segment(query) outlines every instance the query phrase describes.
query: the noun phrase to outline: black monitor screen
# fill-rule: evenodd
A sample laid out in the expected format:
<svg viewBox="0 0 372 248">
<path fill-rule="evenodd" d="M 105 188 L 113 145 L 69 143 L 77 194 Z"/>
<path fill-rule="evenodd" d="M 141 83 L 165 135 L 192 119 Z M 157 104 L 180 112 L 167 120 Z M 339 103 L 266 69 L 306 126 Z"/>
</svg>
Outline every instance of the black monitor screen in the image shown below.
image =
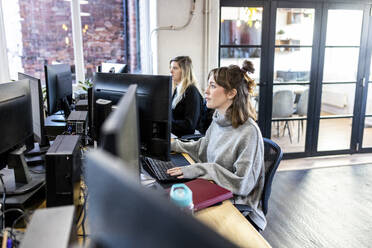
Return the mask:
<svg viewBox="0 0 372 248">
<path fill-rule="evenodd" d="M 44 125 L 44 114 L 43 99 L 41 83 L 40 79 L 31 76 L 23 73 L 18 72 L 18 79 L 20 80 L 24 79 L 28 79 L 30 83 L 31 99 L 32 112 L 33 122 L 34 137 L 37 142 L 42 146 L 48 145 L 47 137 L 46 137 Z"/>
<path fill-rule="evenodd" d="M 55 65 L 45 65 L 45 77 L 46 81 L 47 97 L 48 108 L 47 110 L 49 116 L 61 110 L 68 110 L 64 104 L 72 104 L 72 78 L 70 65 L 64 64 L 57 64 Z M 67 102 L 63 101 L 67 100 Z"/>
<path fill-rule="evenodd" d="M 0 187 L 0 194 L 6 193 L 6 195 L 17 195 L 26 193 L 40 186 L 44 182 L 45 175 L 36 173 L 32 175 L 28 169 L 24 155 L 24 152 L 33 148 L 34 142 L 33 124 L 31 103 L 30 84 L 28 79 L 18 81 L 4 84 L 0 84 L 0 135 L 1 139 L 0 146 L 0 168 L 3 169 L 6 165 L 8 169 L 0 171 L 4 176 L 4 187 Z M 20 202 L 21 198 L 12 199 Z M 28 195 L 25 199 L 32 196 Z"/>
<path fill-rule="evenodd" d="M 0 145 L 0 154 L 6 152 L 11 149 L 24 144 L 29 139 L 33 137 L 33 128 L 32 117 L 31 100 L 29 80 L 21 80 L 15 82 L 0 84 L 0 133 L 1 140 Z"/>
<path fill-rule="evenodd" d="M 137 85 L 131 85 L 128 89 L 127 93 L 123 96 L 116 108 L 105 121 L 102 128 L 102 148 L 119 157 L 128 165 L 130 170 L 136 174 L 136 178 L 139 178 L 140 171 L 139 160 L 139 146 L 138 127 L 138 123 L 136 93 Z"/>
<path fill-rule="evenodd" d="M 144 188 L 140 183 L 133 179 L 133 175 L 123 165 L 124 162 L 117 158 L 111 156 L 103 151 L 96 150 L 87 155 L 86 174 L 87 184 L 89 191 L 88 203 L 89 209 L 88 215 L 90 227 L 91 239 L 96 247 L 160 247 L 164 248 L 173 247 L 181 248 L 198 247 L 237 247 L 219 235 L 190 215 L 183 212 L 169 202 L 168 198 L 158 192 L 148 188 Z"/>
<path fill-rule="evenodd" d="M 129 85 L 133 84 L 137 84 L 137 95 L 139 114 L 140 136 L 140 153 L 144 155 L 168 161 L 169 159 L 170 148 L 171 104 L 171 77 L 169 76 L 130 74 L 96 73 L 93 79 L 93 84 L 94 103 L 98 99 L 104 99 L 111 100 L 113 105 L 117 105 L 122 96 L 128 91 Z"/>
</svg>

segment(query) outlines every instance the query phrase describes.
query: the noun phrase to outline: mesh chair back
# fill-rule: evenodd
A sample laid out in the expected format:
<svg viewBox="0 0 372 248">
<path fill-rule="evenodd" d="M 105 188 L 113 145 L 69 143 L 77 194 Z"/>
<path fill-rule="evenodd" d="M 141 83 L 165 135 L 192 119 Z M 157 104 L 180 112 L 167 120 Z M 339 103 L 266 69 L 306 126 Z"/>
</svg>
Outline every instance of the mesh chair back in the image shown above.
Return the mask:
<svg viewBox="0 0 372 248">
<path fill-rule="evenodd" d="M 288 117 L 292 116 L 293 112 L 293 106 L 295 98 L 294 94 L 292 91 L 288 90 L 281 90 L 274 93 L 272 107 L 272 116 L 273 118 Z"/>
<path fill-rule="evenodd" d="M 298 115 L 302 116 L 306 116 L 307 115 L 308 105 L 309 89 L 306 89 L 305 91 L 301 93 L 301 95 L 297 104 L 297 111 L 296 111 Z"/>
<path fill-rule="evenodd" d="M 270 196 L 271 192 L 271 187 L 274 176 L 280 162 L 283 156 L 281 149 L 276 143 L 269 139 L 265 138 L 263 138 L 264 142 L 264 153 L 265 175 L 265 181 L 263 194 L 262 199 L 262 201 L 263 211 L 266 216 L 268 209 L 268 200 Z"/>
</svg>

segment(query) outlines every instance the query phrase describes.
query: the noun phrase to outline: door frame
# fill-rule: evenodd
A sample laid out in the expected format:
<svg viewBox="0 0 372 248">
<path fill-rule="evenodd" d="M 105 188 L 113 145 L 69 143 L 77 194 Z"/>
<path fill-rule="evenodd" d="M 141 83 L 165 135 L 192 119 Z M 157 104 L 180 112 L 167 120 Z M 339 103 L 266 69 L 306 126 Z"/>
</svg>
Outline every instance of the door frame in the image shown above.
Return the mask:
<svg viewBox="0 0 372 248">
<path fill-rule="evenodd" d="M 368 4 L 329 3 L 323 3 L 323 11 L 320 44 L 318 63 L 318 80 L 316 86 L 316 100 L 314 117 L 316 117 L 314 128 L 312 134 L 313 140 L 311 148 L 310 156 L 334 155 L 345 154 L 352 154 L 356 152 L 359 130 L 360 116 L 360 111 L 362 104 L 361 97 L 362 91 L 361 87 L 363 83 L 365 60 L 363 54 L 365 54 L 367 48 L 366 45 L 368 36 L 367 34 L 369 22 L 368 18 L 369 10 Z M 326 33 L 328 14 L 329 9 L 359 9 L 363 10 L 361 37 L 359 49 L 357 75 L 355 87 L 355 91 L 354 106 L 352 116 L 352 126 L 350 144 L 349 149 L 321 151 L 317 150 L 319 134 L 319 128 L 321 117 L 320 118 L 321 105 L 323 74 L 325 51 Z M 333 120 L 337 118 L 329 118 Z M 346 118 L 349 115 L 345 115 Z"/>
<path fill-rule="evenodd" d="M 360 152 L 372 152 L 372 148 L 363 148 L 362 145 L 368 86 L 372 81 L 368 81 L 372 52 L 372 19 L 370 16 L 372 4 L 367 1 L 356 1 L 353 3 L 343 3 L 337 0 L 311 1 L 298 1 L 286 0 L 287 1 L 276 0 L 270 1 L 220 0 L 220 21 L 221 19 L 221 8 L 226 7 L 263 7 L 262 26 L 261 57 L 260 66 L 261 66 L 259 87 L 260 85 L 258 124 L 264 137 L 271 137 L 273 84 L 274 70 L 276 17 L 277 8 L 314 8 L 315 12 L 309 88 L 309 96 L 305 146 L 303 152 L 285 153 L 283 158 L 294 158 L 329 155 L 348 154 Z M 350 144 L 349 149 L 321 151 L 317 151 L 319 133 L 321 102 L 323 73 L 328 12 L 329 9 L 359 9 L 363 10 L 362 28 L 359 50 L 357 77 L 355 87 L 355 93 L 354 106 L 352 116 L 352 126 Z M 220 65 L 221 33 L 221 27 L 219 33 L 218 57 L 219 59 L 218 65 Z M 365 87 L 363 87 L 363 77 L 366 81 Z"/>
</svg>

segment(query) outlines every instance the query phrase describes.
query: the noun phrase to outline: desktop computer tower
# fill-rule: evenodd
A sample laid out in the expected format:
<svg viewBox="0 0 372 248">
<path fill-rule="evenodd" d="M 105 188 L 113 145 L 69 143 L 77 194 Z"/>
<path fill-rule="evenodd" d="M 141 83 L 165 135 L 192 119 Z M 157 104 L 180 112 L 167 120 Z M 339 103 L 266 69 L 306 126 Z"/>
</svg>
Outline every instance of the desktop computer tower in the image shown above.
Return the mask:
<svg viewBox="0 0 372 248">
<path fill-rule="evenodd" d="M 88 111 L 88 100 L 86 99 L 82 99 L 78 101 L 75 105 L 75 110 L 78 111 Z"/>
<path fill-rule="evenodd" d="M 94 109 L 94 120 L 95 138 L 98 142 L 99 141 L 100 131 L 103 124 L 105 120 L 109 115 L 111 113 L 112 107 L 112 101 L 103 99 L 98 99 L 95 104 Z"/>
<path fill-rule="evenodd" d="M 77 206 L 80 193 L 81 158 L 80 143 L 81 143 L 79 135 L 58 135 L 46 154 L 46 203 L 47 207 L 51 207 L 65 205 L 69 205 L 73 204 Z"/>
<path fill-rule="evenodd" d="M 81 135 L 82 137 L 82 143 L 83 145 L 87 145 L 88 127 L 88 112 L 86 111 L 72 111 L 67 119 L 67 123 L 66 128 L 67 128 L 67 132 L 71 134 Z"/>
<path fill-rule="evenodd" d="M 67 130 L 68 132 L 80 135 L 87 135 L 88 125 L 88 115 L 87 111 L 72 111 L 68 118 L 67 119 Z"/>
</svg>

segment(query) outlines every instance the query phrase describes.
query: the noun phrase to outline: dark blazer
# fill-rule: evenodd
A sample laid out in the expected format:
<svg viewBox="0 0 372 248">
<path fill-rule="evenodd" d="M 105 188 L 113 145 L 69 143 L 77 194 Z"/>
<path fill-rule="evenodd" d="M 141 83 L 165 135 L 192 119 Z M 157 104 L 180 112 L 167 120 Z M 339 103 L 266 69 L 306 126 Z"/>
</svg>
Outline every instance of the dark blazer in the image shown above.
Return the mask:
<svg viewBox="0 0 372 248">
<path fill-rule="evenodd" d="M 201 109 L 203 105 L 203 98 L 196 87 L 197 86 L 191 85 L 185 90 L 184 96 L 172 111 L 172 125 L 171 132 L 179 137 L 183 135 L 194 134 L 196 128 L 200 119 Z M 176 90 L 172 97 L 172 101 L 175 96 Z"/>
</svg>

